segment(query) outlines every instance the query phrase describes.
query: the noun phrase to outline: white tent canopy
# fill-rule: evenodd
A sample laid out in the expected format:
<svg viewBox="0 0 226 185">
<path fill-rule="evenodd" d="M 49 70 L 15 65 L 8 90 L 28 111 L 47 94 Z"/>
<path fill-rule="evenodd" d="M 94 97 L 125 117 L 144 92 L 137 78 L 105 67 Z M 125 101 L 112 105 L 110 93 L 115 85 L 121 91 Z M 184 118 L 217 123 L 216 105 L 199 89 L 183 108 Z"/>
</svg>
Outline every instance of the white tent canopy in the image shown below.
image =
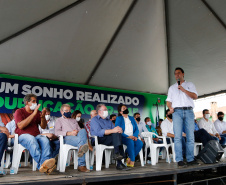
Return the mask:
<svg viewBox="0 0 226 185">
<path fill-rule="evenodd" d="M 224 71 L 226 71 L 226 0 L 220 0 L 94 0 L 0 0 L 0 73 L 24 76 L 68 82 L 144 92 L 167 94 L 168 86 L 175 83 L 174 74 L 175 67 L 182 67 L 185 71 L 185 79 L 192 82 L 196 85 L 199 95 L 203 95 L 226 90 L 226 83 L 224 83 Z"/>
</svg>

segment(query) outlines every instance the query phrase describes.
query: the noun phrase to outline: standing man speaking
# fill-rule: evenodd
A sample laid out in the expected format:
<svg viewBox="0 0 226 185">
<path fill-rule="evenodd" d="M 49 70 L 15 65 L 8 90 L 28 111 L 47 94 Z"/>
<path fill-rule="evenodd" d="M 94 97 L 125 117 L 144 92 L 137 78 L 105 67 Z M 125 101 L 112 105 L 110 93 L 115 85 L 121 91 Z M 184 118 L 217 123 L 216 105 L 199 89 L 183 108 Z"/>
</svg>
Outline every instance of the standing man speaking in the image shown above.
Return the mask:
<svg viewBox="0 0 226 185">
<path fill-rule="evenodd" d="M 194 84 L 190 82 L 186 82 L 184 79 L 184 70 L 181 68 L 177 67 L 174 72 L 175 78 L 178 82 L 169 87 L 168 93 L 167 100 L 166 98 L 168 108 L 170 109 L 170 113 L 172 113 L 173 117 L 173 127 L 175 136 L 174 140 L 175 148 L 176 160 L 178 163 L 178 167 L 186 167 L 186 165 L 183 161 L 182 148 L 182 136 L 183 128 L 185 129 L 186 137 L 186 153 L 187 165 L 199 165 L 194 158 L 194 111 L 193 113 L 194 104 L 193 99 L 197 99 L 198 95 Z"/>
</svg>

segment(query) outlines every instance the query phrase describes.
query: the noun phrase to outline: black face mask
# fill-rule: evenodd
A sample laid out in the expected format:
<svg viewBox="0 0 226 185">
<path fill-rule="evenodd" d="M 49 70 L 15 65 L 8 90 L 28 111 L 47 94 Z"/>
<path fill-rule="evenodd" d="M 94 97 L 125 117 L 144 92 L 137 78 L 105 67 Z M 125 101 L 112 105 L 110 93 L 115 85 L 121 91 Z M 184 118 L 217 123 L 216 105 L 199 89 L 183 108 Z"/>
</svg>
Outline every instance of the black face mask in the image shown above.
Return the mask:
<svg viewBox="0 0 226 185">
<path fill-rule="evenodd" d="M 123 111 L 122 110 L 123 114 L 128 114 L 129 112 L 129 110 L 127 109 Z"/>
<path fill-rule="evenodd" d="M 221 121 L 223 121 L 223 117 L 221 117 L 217 118 Z"/>
<path fill-rule="evenodd" d="M 140 121 L 140 117 L 138 117 L 135 119 L 139 122 Z"/>
<path fill-rule="evenodd" d="M 114 124 L 116 120 L 112 120 L 112 121 Z"/>
<path fill-rule="evenodd" d="M 167 116 L 170 117 L 168 118 L 172 119 L 172 114 L 171 114 Z"/>
</svg>

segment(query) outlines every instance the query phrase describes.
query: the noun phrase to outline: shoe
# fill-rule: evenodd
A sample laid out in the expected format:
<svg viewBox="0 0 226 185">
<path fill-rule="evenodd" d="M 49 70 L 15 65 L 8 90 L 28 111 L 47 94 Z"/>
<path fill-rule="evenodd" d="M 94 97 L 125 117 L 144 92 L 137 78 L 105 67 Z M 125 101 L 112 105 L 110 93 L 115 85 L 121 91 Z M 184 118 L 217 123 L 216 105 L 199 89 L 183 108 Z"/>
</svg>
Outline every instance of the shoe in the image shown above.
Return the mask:
<svg viewBox="0 0 226 185">
<path fill-rule="evenodd" d="M 123 156 L 118 153 L 116 153 L 115 155 L 114 153 L 113 159 L 116 160 L 122 160 L 123 158 Z"/>
<path fill-rule="evenodd" d="M 89 173 L 91 171 L 87 169 L 86 166 L 78 166 L 78 171 L 81 172 Z"/>
<path fill-rule="evenodd" d="M 54 167 L 48 169 L 45 173 L 47 173 L 49 176 L 51 172 L 55 169 L 56 169 L 56 165 L 52 166 Z"/>
<path fill-rule="evenodd" d="M 127 163 L 127 167 L 129 167 L 133 168 L 134 166 L 135 165 L 131 165 Z"/>
<path fill-rule="evenodd" d="M 55 160 L 54 158 L 50 158 L 52 159 L 45 160 L 41 166 L 39 170 L 41 173 L 47 172 L 48 170 L 49 169 L 54 167 L 52 166 L 54 166 L 56 161 Z"/>
<path fill-rule="evenodd" d="M 190 162 L 187 162 L 187 165 L 189 166 L 198 165 L 202 165 L 199 163 L 195 160 L 194 160 Z"/>
<path fill-rule="evenodd" d="M 182 161 L 179 161 L 178 164 L 179 169 L 180 168 L 184 168 L 188 166 Z"/>
<path fill-rule="evenodd" d="M 116 169 L 119 170 L 127 171 L 131 169 L 129 168 L 128 168 L 123 164 L 117 164 Z"/>
<path fill-rule="evenodd" d="M 83 144 L 85 145 L 80 146 L 78 153 L 78 157 L 82 157 L 88 150 L 89 147 L 88 144 Z"/>
</svg>

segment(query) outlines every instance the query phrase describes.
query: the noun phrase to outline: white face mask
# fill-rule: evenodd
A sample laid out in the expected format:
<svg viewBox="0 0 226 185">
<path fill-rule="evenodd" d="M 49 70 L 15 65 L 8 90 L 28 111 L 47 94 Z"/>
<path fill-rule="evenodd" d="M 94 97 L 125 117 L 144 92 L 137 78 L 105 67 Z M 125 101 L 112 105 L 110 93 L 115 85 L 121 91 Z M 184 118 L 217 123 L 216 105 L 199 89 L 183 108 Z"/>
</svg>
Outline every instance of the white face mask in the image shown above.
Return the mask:
<svg viewBox="0 0 226 185">
<path fill-rule="evenodd" d="M 81 118 L 82 117 L 76 117 L 76 121 L 79 122 Z"/>
<path fill-rule="evenodd" d="M 205 114 L 205 118 L 208 119 L 210 118 L 210 114 Z"/>
<path fill-rule="evenodd" d="M 151 121 L 150 121 L 146 123 L 149 125 L 152 125 Z"/>
<path fill-rule="evenodd" d="M 31 110 L 33 110 L 37 107 L 37 103 L 32 103 L 32 105 L 30 107 Z"/>
<path fill-rule="evenodd" d="M 108 111 L 103 111 L 103 116 L 101 117 L 106 118 L 108 115 Z"/>
<path fill-rule="evenodd" d="M 50 115 L 45 115 L 45 119 L 48 121 L 50 119 Z"/>
</svg>

